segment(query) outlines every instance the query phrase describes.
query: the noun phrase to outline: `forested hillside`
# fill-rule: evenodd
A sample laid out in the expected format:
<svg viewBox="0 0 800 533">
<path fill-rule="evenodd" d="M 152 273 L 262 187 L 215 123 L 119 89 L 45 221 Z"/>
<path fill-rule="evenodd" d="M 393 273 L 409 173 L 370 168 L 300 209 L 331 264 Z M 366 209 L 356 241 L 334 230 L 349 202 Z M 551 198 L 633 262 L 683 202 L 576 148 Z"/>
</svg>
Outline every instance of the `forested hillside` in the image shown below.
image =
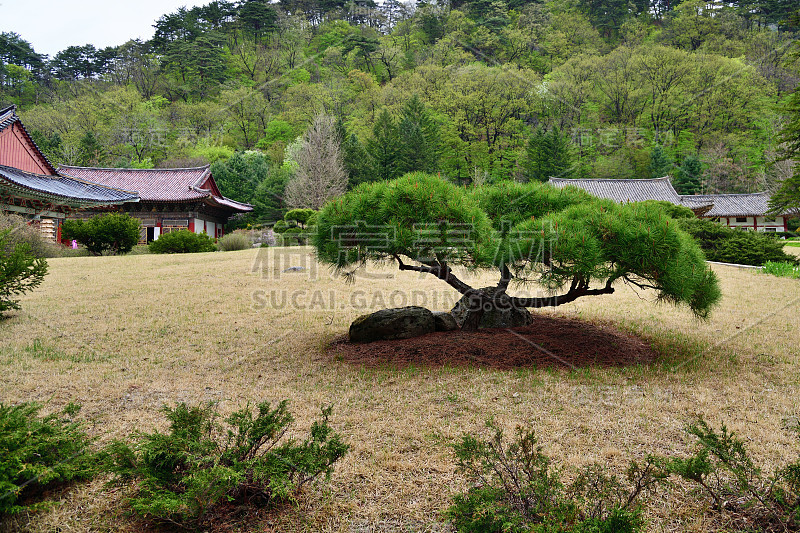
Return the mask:
<svg viewBox="0 0 800 533">
<path fill-rule="evenodd" d="M 24 36 L 5 32 L 0 37 L 2 103 L 14 103 L 42 149 L 56 162 L 73 165 L 142 167 L 216 164 L 215 173 L 226 196 L 255 203 L 262 222 L 277 216 L 283 205 L 283 187 L 297 171 L 303 136 L 317 116 L 332 115 L 335 125 L 328 134 L 339 143 L 350 186 L 363 181 L 392 178 L 413 169 L 435 172 L 462 184 L 507 179 L 545 179 L 549 176 L 645 178 L 671 174 L 683 192 L 746 192 L 762 190 L 791 175 L 791 161 L 779 161 L 785 104 L 800 82 L 795 42 L 800 28 L 800 14 L 794 0 L 739 0 L 732 2 L 688 0 L 453 0 L 450 4 L 325 0 L 246 1 L 236 3 L 221 1 L 164 15 L 155 22 L 155 37 L 99 50 L 90 44 L 70 47 L 49 58 L 38 54 Z"/>
</svg>

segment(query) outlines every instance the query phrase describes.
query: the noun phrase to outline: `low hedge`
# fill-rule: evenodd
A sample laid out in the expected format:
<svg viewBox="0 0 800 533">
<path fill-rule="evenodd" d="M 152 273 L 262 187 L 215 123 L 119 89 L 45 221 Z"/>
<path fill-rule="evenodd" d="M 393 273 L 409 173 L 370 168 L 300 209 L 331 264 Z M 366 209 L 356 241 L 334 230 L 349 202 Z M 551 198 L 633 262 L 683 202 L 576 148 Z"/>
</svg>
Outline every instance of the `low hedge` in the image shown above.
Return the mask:
<svg viewBox="0 0 800 533">
<path fill-rule="evenodd" d="M 163 234 L 156 240 L 151 242 L 149 246 L 151 253 L 161 254 L 188 253 L 209 252 L 216 251 L 217 247 L 213 240 L 206 233 L 194 233 L 187 230 L 179 230 Z"/>
</svg>

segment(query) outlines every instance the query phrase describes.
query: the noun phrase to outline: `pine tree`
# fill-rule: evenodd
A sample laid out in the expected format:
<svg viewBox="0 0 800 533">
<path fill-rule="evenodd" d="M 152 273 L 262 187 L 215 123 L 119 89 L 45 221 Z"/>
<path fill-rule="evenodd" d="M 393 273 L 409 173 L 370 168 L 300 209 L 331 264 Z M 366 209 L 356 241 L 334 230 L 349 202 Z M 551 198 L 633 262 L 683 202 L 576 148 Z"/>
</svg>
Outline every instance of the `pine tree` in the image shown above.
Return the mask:
<svg viewBox="0 0 800 533">
<path fill-rule="evenodd" d="M 362 183 L 376 180 L 373 172 L 374 165 L 371 156 L 362 142 L 360 141 L 355 133 L 350 133 L 341 117 L 338 117 L 336 124 L 337 137 L 341 139 L 341 147 L 342 161 L 348 174 L 348 187 L 352 188 Z"/>
<path fill-rule="evenodd" d="M 702 164 L 698 157 L 694 155 L 687 155 L 684 159 L 677 171 L 675 180 L 673 182 L 674 187 L 678 193 L 686 195 L 699 194 L 702 189 Z"/>
<path fill-rule="evenodd" d="M 655 145 L 652 150 L 649 169 L 651 178 L 661 178 L 670 175 L 673 170 L 673 165 L 660 145 Z"/>
<path fill-rule="evenodd" d="M 440 146 L 440 139 L 438 126 L 420 99 L 415 95 L 406 103 L 398 128 L 399 145 L 398 150 L 398 174 L 402 175 L 408 172 L 419 171 L 434 173 L 439 170 Z"/>
<path fill-rule="evenodd" d="M 373 127 L 373 138 L 367 143 L 367 151 L 373 162 L 373 176 L 375 180 L 388 180 L 399 176 L 399 148 L 400 142 L 397 124 L 385 108 L 378 116 Z"/>
<path fill-rule="evenodd" d="M 546 182 L 551 177 L 567 177 L 573 166 L 573 158 L 572 144 L 568 134 L 560 131 L 557 127 L 547 130 L 538 127 L 533 133 L 528 143 L 527 150 L 527 157 L 524 167 L 525 176 L 528 180 Z"/>
</svg>

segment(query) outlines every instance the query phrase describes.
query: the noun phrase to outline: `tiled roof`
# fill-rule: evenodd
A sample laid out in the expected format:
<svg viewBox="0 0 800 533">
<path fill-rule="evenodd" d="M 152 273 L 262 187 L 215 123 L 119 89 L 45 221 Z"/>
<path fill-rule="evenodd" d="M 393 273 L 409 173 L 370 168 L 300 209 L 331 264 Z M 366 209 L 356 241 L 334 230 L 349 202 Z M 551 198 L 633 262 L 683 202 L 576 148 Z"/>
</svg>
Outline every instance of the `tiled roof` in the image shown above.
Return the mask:
<svg viewBox="0 0 800 533">
<path fill-rule="evenodd" d="M 4 109 L 0 110 L 0 131 L 19 120 L 19 118 L 15 112 L 15 107 L 13 105 Z"/>
<path fill-rule="evenodd" d="M 698 206 L 713 204 L 712 208 L 702 216 L 710 217 L 729 216 L 763 216 L 769 209 L 768 203 L 770 198 L 769 194 L 765 192 L 760 193 L 742 194 L 689 195 L 685 195 L 681 197 L 684 205 L 691 208 Z"/>
<path fill-rule="evenodd" d="M 115 205 L 130 202 L 138 202 L 139 196 L 134 192 L 104 186 L 78 179 L 60 176 L 45 176 L 27 172 L 11 167 L 0 165 L 0 188 L 4 188 L 49 200 L 54 200 L 61 204 L 73 207 L 83 207 L 109 205 Z"/>
<path fill-rule="evenodd" d="M 252 211 L 252 206 L 215 195 L 210 189 L 199 188 L 208 180 L 211 168 L 207 165 L 202 167 L 174 169 L 117 169 L 65 166 L 59 167 L 59 173 L 80 179 L 122 189 L 136 191 L 143 202 L 184 202 L 196 200 L 202 200 L 241 212 Z"/>
<path fill-rule="evenodd" d="M 193 188 L 203 181 L 209 171 L 209 166 L 184 169 L 119 169 L 61 166 L 58 169 L 61 174 L 109 186 L 128 190 L 137 191 L 142 201 L 187 201 L 201 199 L 206 197 L 211 193 Z"/>
<path fill-rule="evenodd" d="M 668 177 L 653 179 L 576 179 L 550 178 L 549 183 L 560 189 L 566 186 L 575 186 L 597 197 L 613 200 L 619 203 L 634 202 L 649 200 L 657 200 L 666 201 L 676 204 L 682 203 L 680 197 L 673 187 Z"/>
<path fill-rule="evenodd" d="M 707 217 L 732 216 L 762 216 L 770 210 L 768 204 L 770 197 L 768 193 L 695 195 L 679 195 L 672 186 L 669 177 L 654 179 L 573 179 L 551 178 L 549 183 L 559 188 L 569 185 L 578 187 L 597 197 L 610 199 L 620 203 L 650 200 L 661 200 L 685 206 L 695 211 L 698 216 Z"/>
</svg>

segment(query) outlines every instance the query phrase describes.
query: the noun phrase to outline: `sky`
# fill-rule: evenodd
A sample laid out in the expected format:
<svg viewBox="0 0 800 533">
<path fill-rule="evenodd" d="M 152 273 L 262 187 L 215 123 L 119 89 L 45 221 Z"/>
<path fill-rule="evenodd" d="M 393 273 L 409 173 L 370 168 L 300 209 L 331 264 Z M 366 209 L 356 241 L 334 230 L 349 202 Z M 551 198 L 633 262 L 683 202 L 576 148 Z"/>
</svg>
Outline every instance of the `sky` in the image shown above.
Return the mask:
<svg viewBox="0 0 800 533">
<path fill-rule="evenodd" d="M 69 46 L 76 45 L 92 44 L 97 48 L 120 45 L 131 39 L 139 38 L 146 40 L 153 36 L 153 24 L 161 15 L 172 12 L 183 6 L 190 7 L 207 4 L 209 0 L 5 0 L 0 0 L 0 32 L 15 32 L 31 44 L 36 52 L 52 56 Z"/>
</svg>

